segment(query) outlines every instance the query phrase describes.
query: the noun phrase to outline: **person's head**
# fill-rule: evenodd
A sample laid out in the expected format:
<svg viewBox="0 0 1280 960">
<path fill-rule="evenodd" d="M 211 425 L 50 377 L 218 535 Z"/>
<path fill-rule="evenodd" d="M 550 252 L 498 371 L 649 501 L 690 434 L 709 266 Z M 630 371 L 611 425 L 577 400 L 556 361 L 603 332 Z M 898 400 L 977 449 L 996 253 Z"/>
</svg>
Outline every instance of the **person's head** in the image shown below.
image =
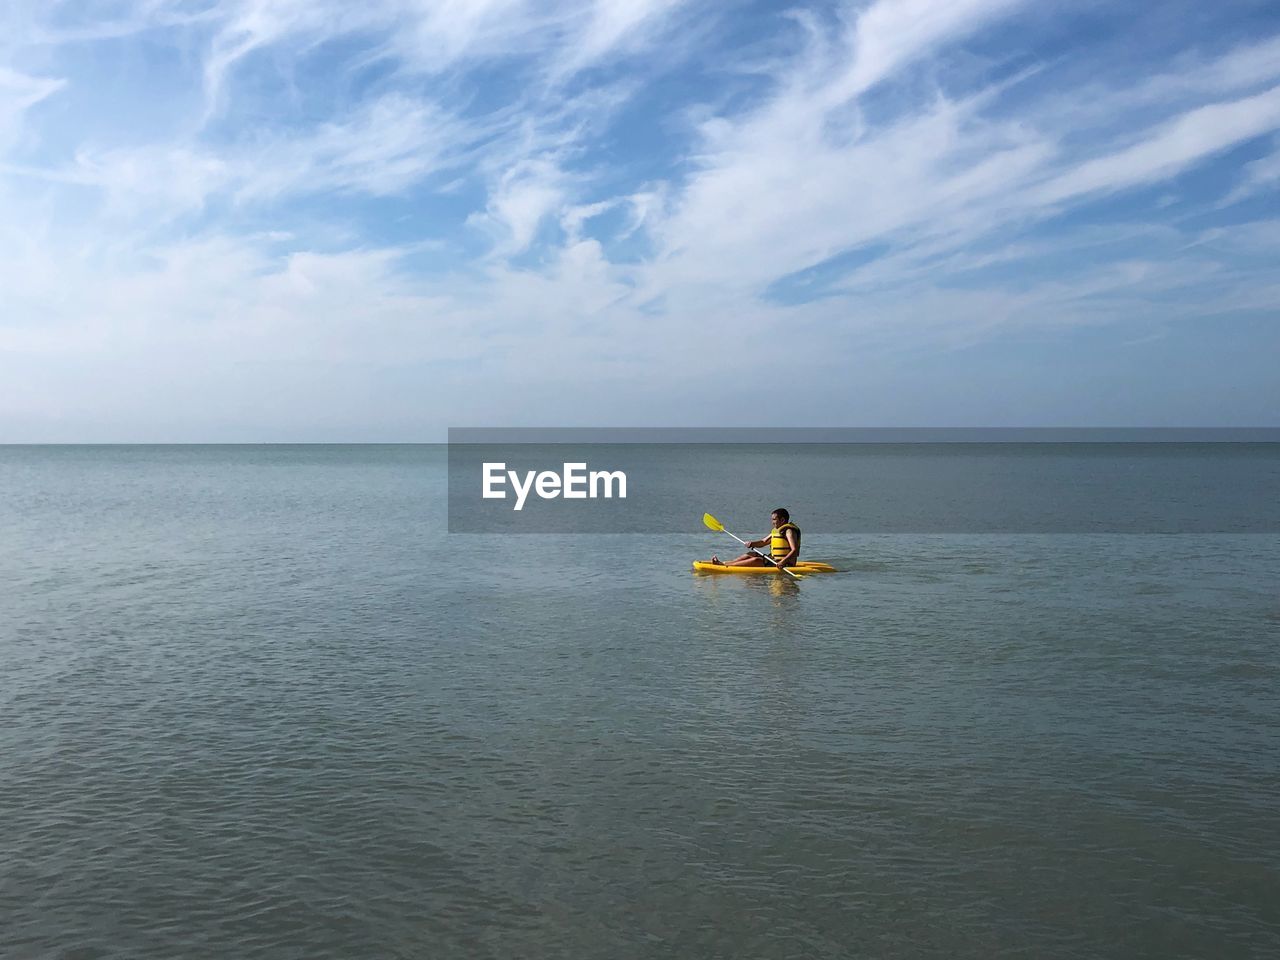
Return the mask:
<svg viewBox="0 0 1280 960">
<path fill-rule="evenodd" d="M 789 522 L 789 513 L 787 509 L 783 508 L 775 508 L 771 514 L 771 519 L 772 525 L 776 528 L 788 522 Z"/>
</svg>

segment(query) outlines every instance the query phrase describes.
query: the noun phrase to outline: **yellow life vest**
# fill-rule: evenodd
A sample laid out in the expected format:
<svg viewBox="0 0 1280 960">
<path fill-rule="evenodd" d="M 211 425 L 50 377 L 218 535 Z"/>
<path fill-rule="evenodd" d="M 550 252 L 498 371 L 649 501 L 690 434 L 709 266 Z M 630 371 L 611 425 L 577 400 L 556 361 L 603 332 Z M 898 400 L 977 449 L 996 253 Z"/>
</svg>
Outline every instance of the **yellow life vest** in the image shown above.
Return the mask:
<svg viewBox="0 0 1280 960">
<path fill-rule="evenodd" d="M 785 534 L 788 529 L 794 530 L 798 547 L 800 541 L 801 533 L 799 527 L 790 522 L 785 522 L 770 533 L 770 556 L 776 560 L 780 560 L 791 552 L 791 546 Z"/>
</svg>

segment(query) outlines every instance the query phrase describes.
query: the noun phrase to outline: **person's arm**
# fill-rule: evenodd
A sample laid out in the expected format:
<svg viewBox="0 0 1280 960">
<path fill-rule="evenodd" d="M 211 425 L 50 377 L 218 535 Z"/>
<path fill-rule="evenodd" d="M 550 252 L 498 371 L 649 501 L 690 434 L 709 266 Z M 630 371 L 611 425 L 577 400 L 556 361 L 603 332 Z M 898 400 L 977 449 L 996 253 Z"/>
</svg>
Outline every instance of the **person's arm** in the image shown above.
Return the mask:
<svg viewBox="0 0 1280 960">
<path fill-rule="evenodd" d="M 788 528 L 784 533 L 790 548 L 787 554 L 783 557 L 777 559 L 777 565 L 782 566 L 794 563 L 798 555 L 799 544 L 794 531 Z"/>
<path fill-rule="evenodd" d="M 770 542 L 770 538 L 766 538 L 762 539 L 746 541 L 745 546 L 749 549 L 766 546 Z"/>
</svg>

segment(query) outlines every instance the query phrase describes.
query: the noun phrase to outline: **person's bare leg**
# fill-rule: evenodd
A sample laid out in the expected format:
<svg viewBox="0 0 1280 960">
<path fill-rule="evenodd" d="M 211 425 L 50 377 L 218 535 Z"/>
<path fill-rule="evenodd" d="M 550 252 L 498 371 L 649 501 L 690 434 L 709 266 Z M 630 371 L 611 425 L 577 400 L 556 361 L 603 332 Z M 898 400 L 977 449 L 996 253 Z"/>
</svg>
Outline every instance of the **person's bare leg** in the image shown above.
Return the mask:
<svg viewBox="0 0 1280 960">
<path fill-rule="evenodd" d="M 757 554 L 748 553 L 726 563 L 727 566 L 760 566 L 771 565 L 768 560 Z"/>
</svg>

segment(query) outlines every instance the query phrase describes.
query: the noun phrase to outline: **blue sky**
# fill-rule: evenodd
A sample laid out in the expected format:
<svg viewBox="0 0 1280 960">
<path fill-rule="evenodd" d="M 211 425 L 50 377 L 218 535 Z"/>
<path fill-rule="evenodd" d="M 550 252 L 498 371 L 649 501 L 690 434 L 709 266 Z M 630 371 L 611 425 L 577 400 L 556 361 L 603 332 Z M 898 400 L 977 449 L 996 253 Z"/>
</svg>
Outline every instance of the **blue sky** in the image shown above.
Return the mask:
<svg viewBox="0 0 1280 960">
<path fill-rule="evenodd" d="M 906 0 L 843 3 L 455 0 L 138 0 L 134 3 L 17 1 L 0 19 L 0 441 L 437 440 L 449 425 L 1280 425 L 1280 10 L 1273 2 Z"/>
</svg>

